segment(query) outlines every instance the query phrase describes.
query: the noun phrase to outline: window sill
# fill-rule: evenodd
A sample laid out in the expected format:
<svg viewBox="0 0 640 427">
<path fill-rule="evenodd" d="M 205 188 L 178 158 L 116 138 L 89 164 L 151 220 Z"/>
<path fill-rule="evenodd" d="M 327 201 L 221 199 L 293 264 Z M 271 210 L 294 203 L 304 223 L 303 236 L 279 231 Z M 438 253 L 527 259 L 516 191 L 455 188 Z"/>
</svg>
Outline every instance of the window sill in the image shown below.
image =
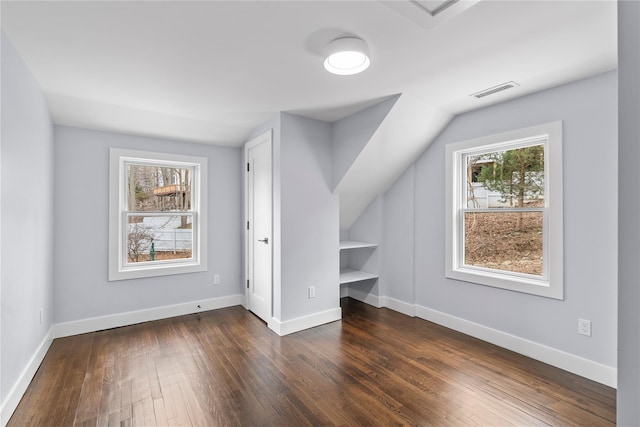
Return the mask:
<svg viewBox="0 0 640 427">
<path fill-rule="evenodd" d="M 203 263 L 193 262 L 191 263 L 181 263 L 177 265 L 174 263 L 158 264 L 139 266 L 126 267 L 119 270 L 109 271 L 109 281 L 114 281 L 152 277 L 207 271 L 207 267 Z"/>
<path fill-rule="evenodd" d="M 482 285 L 503 289 L 560 300 L 563 300 L 563 293 L 562 284 L 553 284 L 547 280 L 530 275 L 514 273 L 515 274 L 503 274 L 494 270 L 476 268 L 461 267 L 454 269 L 449 269 L 446 273 L 446 278 Z"/>
</svg>

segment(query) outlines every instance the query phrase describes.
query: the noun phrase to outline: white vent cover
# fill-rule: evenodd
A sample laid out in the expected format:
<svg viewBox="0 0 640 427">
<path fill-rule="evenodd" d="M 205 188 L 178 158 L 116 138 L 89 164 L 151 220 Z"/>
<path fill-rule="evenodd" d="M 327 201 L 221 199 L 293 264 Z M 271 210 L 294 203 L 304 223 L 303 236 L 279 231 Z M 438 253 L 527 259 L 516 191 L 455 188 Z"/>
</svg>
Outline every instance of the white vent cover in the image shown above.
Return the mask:
<svg viewBox="0 0 640 427">
<path fill-rule="evenodd" d="M 509 89 L 520 86 L 519 84 L 513 81 L 509 81 L 509 82 L 498 85 L 481 91 L 470 95 L 478 99 Z"/>
</svg>

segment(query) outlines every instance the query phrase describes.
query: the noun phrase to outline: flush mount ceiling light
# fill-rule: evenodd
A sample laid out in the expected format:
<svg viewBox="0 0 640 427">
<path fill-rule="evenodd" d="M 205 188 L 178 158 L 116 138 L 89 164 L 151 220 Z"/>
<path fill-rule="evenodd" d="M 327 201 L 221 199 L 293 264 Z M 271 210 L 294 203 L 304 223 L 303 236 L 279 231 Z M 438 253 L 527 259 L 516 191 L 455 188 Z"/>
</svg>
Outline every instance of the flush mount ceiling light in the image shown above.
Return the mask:
<svg viewBox="0 0 640 427">
<path fill-rule="evenodd" d="M 324 64 L 325 69 L 333 74 L 342 75 L 350 75 L 359 73 L 367 69 L 371 63 L 368 54 L 368 45 L 361 39 L 353 37 L 344 37 L 332 41 L 324 50 L 325 59 Z"/>
</svg>

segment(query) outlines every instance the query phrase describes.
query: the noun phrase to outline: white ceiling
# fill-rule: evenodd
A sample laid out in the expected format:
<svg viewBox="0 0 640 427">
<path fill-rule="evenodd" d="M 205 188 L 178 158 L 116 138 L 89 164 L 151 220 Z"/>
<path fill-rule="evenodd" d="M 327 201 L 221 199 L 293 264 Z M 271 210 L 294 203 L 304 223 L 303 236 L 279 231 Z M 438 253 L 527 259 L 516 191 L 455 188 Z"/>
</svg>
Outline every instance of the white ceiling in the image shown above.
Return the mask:
<svg viewBox="0 0 640 427">
<path fill-rule="evenodd" d="M 421 101 L 431 111 L 455 114 L 616 68 L 616 1 L 463 1 L 432 18 L 408 1 L 358 1 L 136 1 L 69 1 L 1 1 L 1 27 L 14 44 L 45 92 L 55 124 L 223 145 L 241 146 L 251 130 L 281 110 L 331 122 L 394 94 L 403 93 Z M 359 36 L 368 42 L 373 62 L 368 70 L 357 76 L 334 76 L 323 70 L 321 53 L 324 46 L 333 39 L 345 35 Z M 467 95 L 513 80 L 521 86 L 480 100 Z"/>
</svg>

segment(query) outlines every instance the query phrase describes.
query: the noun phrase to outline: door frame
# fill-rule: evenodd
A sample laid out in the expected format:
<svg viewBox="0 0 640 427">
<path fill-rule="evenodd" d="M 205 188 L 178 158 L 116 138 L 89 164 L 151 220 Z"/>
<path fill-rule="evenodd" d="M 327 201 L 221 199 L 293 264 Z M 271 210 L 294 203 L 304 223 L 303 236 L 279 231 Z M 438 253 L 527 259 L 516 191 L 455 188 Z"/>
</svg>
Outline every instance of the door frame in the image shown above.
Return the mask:
<svg viewBox="0 0 640 427">
<path fill-rule="evenodd" d="M 243 201 L 244 207 L 244 220 L 243 224 L 244 244 L 244 278 L 243 285 L 244 291 L 245 309 L 250 310 L 249 299 L 249 288 L 248 284 L 249 276 L 249 252 L 256 241 L 250 240 L 250 233 L 248 228 L 249 220 L 249 183 L 247 171 L 248 159 L 248 154 L 250 149 L 268 141 L 270 146 L 271 174 L 271 181 L 270 185 L 271 189 L 271 231 L 272 241 L 270 245 L 272 266 L 271 271 L 271 288 L 269 296 L 270 313 L 270 317 L 273 318 L 274 270 L 273 219 L 273 146 L 272 129 L 261 134 L 245 143 L 243 153 L 243 161 L 242 165 L 243 169 L 244 193 Z"/>
</svg>

